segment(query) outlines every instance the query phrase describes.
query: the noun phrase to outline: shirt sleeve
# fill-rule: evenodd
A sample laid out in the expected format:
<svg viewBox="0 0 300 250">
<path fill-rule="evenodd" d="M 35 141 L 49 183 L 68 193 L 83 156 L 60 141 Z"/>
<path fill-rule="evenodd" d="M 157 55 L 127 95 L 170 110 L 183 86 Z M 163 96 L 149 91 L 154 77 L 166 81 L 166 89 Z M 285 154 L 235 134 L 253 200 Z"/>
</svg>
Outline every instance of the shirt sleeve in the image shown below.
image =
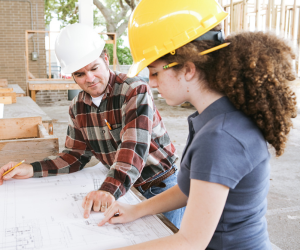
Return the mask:
<svg viewBox="0 0 300 250">
<path fill-rule="evenodd" d="M 153 123 L 154 109 L 153 100 L 150 87 L 146 83 L 140 82 L 130 84 L 132 85 L 138 85 L 129 89 L 126 94 L 125 101 L 122 107 L 122 129 L 120 134 L 121 142 L 118 147 L 114 163 L 111 167 L 105 180 L 100 189 L 112 193 L 116 199 L 125 194 L 140 176 L 148 157 Z"/>
<path fill-rule="evenodd" d="M 54 159 L 46 158 L 42 161 L 39 161 L 31 163 L 33 167 L 34 173 L 34 177 L 39 177 L 56 176 L 56 175 L 72 173 L 81 170 L 88 163 L 93 155 L 89 148 L 85 142 L 81 132 L 79 128 L 76 124 L 76 120 L 72 111 L 72 106 L 70 106 L 69 111 L 69 121 L 65 145 L 65 149 Z"/>
<path fill-rule="evenodd" d="M 234 137 L 223 130 L 218 130 L 220 131 L 205 134 L 197 141 L 197 135 L 194 139 L 196 143 L 193 142 L 191 157 L 191 165 L 190 178 L 221 184 L 233 189 L 245 175 L 252 171 L 253 167 L 246 151 L 242 144 Z"/>
</svg>

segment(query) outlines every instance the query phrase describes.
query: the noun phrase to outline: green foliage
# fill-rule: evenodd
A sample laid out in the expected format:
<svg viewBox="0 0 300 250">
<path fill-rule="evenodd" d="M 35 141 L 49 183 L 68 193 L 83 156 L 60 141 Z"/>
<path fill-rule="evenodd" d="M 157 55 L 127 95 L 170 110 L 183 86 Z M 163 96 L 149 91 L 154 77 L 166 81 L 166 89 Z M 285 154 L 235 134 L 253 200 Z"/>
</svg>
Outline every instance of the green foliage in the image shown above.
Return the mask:
<svg viewBox="0 0 300 250">
<path fill-rule="evenodd" d="M 118 61 L 120 65 L 130 65 L 134 62 L 133 61 L 130 50 L 128 47 L 124 47 L 123 45 L 124 41 L 122 38 L 118 38 L 120 39 L 117 39 L 117 55 Z M 113 63 L 113 44 L 106 44 L 105 48 L 108 50 L 108 53 L 110 57 L 110 65 L 114 64 Z"/>
<path fill-rule="evenodd" d="M 48 26 L 53 18 L 58 18 L 56 19 L 62 22 L 61 28 L 62 28 L 69 24 L 77 23 L 79 22 L 78 7 L 76 7 L 76 2 L 77 4 L 78 0 L 45 0 L 45 22 L 46 26 Z M 93 11 L 94 17 L 94 26 L 105 25 L 105 21 L 103 17 L 99 14 L 99 11 L 95 10 Z"/>
<path fill-rule="evenodd" d="M 45 19 L 46 25 L 49 25 L 55 14 L 56 14 L 58 21 L 59 19 L 62 23 L 62 27 L 66 26 L 68 24 L 72 24 L 78 22 L 79 18 L 75 4 L 78 0 L 45 0 Z"/>
</svg>

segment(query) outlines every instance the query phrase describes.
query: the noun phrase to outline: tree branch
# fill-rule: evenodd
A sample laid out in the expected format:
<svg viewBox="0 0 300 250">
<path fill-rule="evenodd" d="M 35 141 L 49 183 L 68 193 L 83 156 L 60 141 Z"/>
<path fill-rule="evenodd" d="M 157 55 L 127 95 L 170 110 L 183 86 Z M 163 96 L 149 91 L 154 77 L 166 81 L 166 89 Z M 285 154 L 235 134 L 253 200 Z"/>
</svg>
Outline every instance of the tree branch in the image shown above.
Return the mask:
<svg viewBox="0 0 300 250">
<path fill-rule="evenodd" d="M 120 5 L 122 9 L 124 8 L 123 1 L 124 0 L 119 0 Z"/>
<path fill-rule="evenodd" d="M 128 19 L 124 19 L 124 22 L 118 27 L 117 32 L 117 38 L 120 37 L 121 37 L 121 36 L 125 31 L 128 26 Z"/>
<path fill-rule="evenodd" d="M 96 6 L 100 11 L 106 20 L 110 27 L 111 26 L 115 26 L 114 21 L 112 18 L 113 15 L 111 11 L 104 6 L 99 0 L 93 0 L 94 5 L 96 5 Z M 107 30 L 108 32 L 110 31 L 108 30 Z"/>
<path fill-rule="evenodd" d="M 125 0 L 125 1 L 127 4 L 132 10 L 133 11 L 135 7 L 135 5 L 134 0 Z"/>
</svg>

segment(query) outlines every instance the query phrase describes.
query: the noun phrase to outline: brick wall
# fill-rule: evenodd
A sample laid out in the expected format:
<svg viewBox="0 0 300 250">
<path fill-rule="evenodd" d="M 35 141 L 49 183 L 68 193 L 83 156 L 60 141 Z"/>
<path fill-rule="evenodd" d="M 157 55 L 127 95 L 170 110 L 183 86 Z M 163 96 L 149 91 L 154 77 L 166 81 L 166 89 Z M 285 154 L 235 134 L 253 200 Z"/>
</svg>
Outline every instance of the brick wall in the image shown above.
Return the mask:
<svg viewBox="0 0 300 250">
<path fill-rule="evenodd" d="M 18 84 L 25 92 L 26 88 L 26 71 L 25 67 L 26 63 L 25 56 L 26 43 L 25 38 L 25 30 L 45 30 L 44 13 L 44 0 L 30 0 L 31 6 L 29 2 L 21 0 L 14 1 L 0 0 L 0 79 L 7 79 L 10 84 Z M 47 78 L 46 52 L 45 47 L 45 33 L 34 33 L 28 38 L 29 71 L 37 78 Z M 53 103 L 59 100 L 67 100 L 67 91 L 39 91 L 36 95 L 37 104 L 44 104 Z M 38 60 L 36 61 L 31 60 L 31 55 L 33 51 L 38 52 Z"/>
<path fill-rule="evenodd" d="M 30 2 L 20 1 L 6 1 L 0 0 L 0 69 L 0 78 L 7 79 L 10 84 L 18 84 L 24 90 L 26 90 L 25 50 L 25 30 L 45 30 L 44 17 L 44 0 L 31 0 L 32 6 L 32 18 L 31 14 Z M 29 66 L 32 73 L 37 76 L 46 77 L 46 66 L 45 43 L 45 35 L 39 35 L 39 37 L 34 36 L 28 40 L 30 52 L 32 52 L 34 46 L 36 51 L 39 50 L 39 61 L 30 61 Z M 31 17 L 32 19 L 32 25 L 31 22 Z"/>
</svg>

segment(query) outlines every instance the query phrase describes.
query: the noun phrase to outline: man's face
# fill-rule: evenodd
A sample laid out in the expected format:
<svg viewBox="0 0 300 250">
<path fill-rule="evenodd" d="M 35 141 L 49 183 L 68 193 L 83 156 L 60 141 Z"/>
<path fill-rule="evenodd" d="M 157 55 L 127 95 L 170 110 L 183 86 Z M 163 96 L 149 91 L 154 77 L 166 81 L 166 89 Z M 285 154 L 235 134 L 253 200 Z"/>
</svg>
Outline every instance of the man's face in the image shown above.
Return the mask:
<svg viewBox="0 0 300 250">
<path fill-rule="evenodd" d="M 91 63 L 73 73 L 73 77 L 76 82 L 84 91 L 88 93 L 93 97 L 97 97 L 103 94 L 105 90 L 108 83 L 110 74 L 109 71 L 108 67 L 109 63 L 107 55 L 105 55 L 105 59 L 100 58 L 100 57 Z"/>
</svg>

